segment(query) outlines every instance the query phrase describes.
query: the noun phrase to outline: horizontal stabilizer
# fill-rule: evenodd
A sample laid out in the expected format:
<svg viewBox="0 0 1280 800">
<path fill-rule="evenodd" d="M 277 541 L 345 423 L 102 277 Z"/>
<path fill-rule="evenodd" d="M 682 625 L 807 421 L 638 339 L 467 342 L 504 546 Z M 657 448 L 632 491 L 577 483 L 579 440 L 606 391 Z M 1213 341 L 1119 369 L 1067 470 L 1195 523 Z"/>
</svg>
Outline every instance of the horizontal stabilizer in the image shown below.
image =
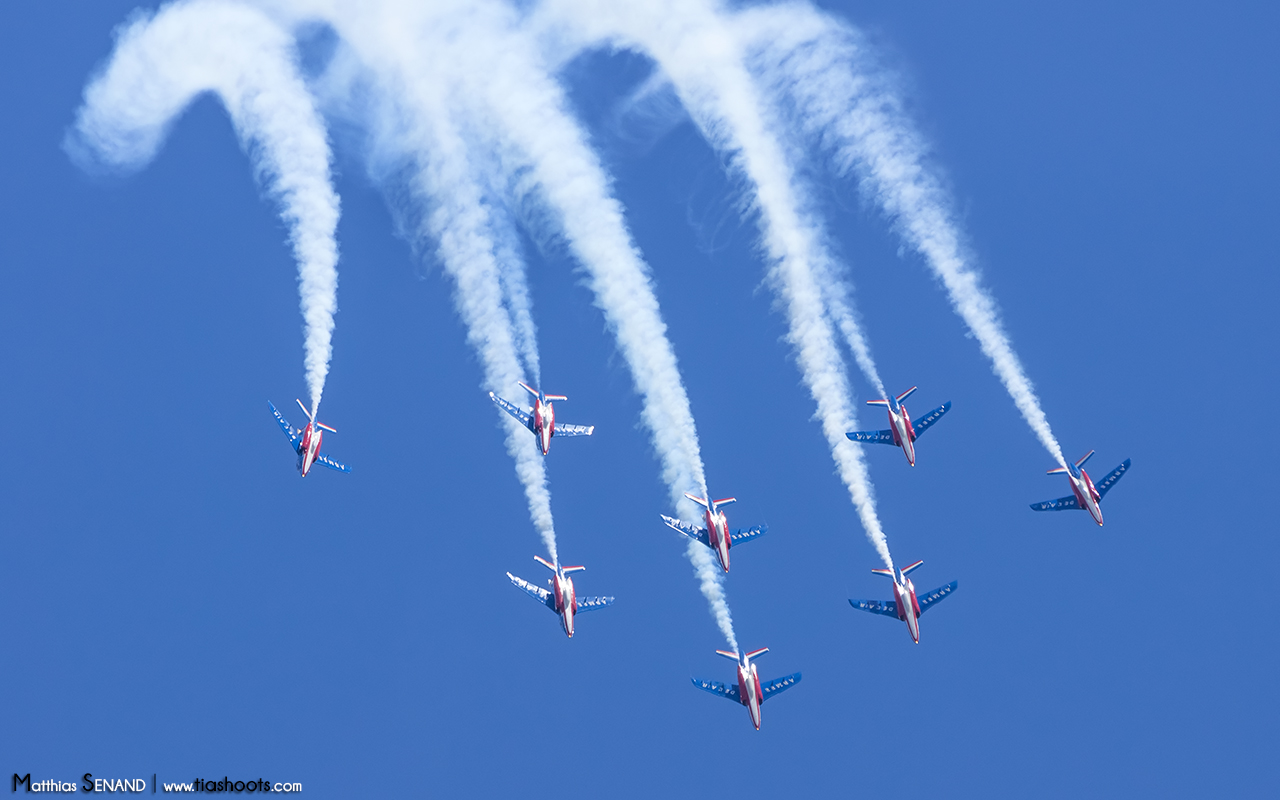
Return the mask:
<svg viewBox="0 0 1280 800">
<path fill-rule="evenodd" d="M 290 425 L 272 403 L 269 400 L 268 405 L 278 424 L 281 429 L 290 440 L 295 451 L 300 447 L 301 436 L 301 432 Z"/>
<path fill-rule="evenodd" d="M 567 396 L 555 395 L 545 395 L 544 398 L 547 401 L 566 401 L 568 400 Z"/>
<path fill-rule="evenodd" d="M 586 567 L 579 565 L 577 566 L 565 566 L 561 568 L 564 574 L 568 574 L 576 572 L 585 571 Z"/>
<path fill-rule="evenodd" d="M 886 399 L 879 399 L 875 400 L 870 400 L 866 401 L 867 405 L 879 406 L 883 406 L 887 407 L 889 405 L 889 401 Z"/>
<path fill-rule="evenodd" d="M 850 432 L 846 433 L 846 437 L 853 441 L 868 443 L 879 443 L 891 445 L 896 445 L 892 430 L 880 430 L 878 431 L 866 431 Z"/>
<path fill-rule="evenodd" d="M 1046 474 L 1050 475 L 1067 473 L 1068 469 L 1065 467 L 1056 467 L 1047 471 Z"/>
<path fill-rule="evenodd" d="M 518 382 L 518 385 L 525 389 L 528 393 L 535 397 L 539 397 L 539 393 L 527 384 L 522 382 Z"/>
<path fill-rule="evenodd" d="M 889 569 L 879 568 L 875 568 L 871 569 L 871 573 L 889 577 L 893 578 L 894 576 L 893 570 Z"/>
<path fill-rule="evenodd" d="M 550 591 L 522 579 L 508 572 L 507 575 L 513 584 L 527 593 L 532 597 L 548 607 L 554 612 L 556 611 L 554 597 Z"/>
<path fill-rule="evenodd" d="M 1083 467 L 1086 462 L 1093 456 L 1095 452 L 1094 450 L 1090 450 L 1087 454 L 1074 463 L 1077 468 Z"/>
<path fill-rule="evenodd" d="M 770 648 L 764 647 L 747 653 L 746 656 L 747 660 L 753 659 L 768 652 Z"/>
<path fill-rule="evenodd" d="M 533 431 L 533 422 L 530 413 L 519 406 L 491 392 L 489 394 L 492 401 L 508 414 L 519 421 L 526 427 Z"/>
<path fill-rule="evenodd" d="M 731 546 L 740 544 L 751 541 L 766 533 L 768 529 L 768 525 L 760 525 L 751 528 L 743 529 L 737 529 L 731 532 L 729 537 Z"/>
<path fill-rule="evenodd" d="M 740 704 L 741 700 L 738 684 L 727 685 L 717 681 L 711 681 L 703 679 L 692 678 L 693 684 L 700 689 L 731 700 Z"/>
<path fill-rule="evenodd" d="M 1098 483 L 1094 486 L 1098 491 L 1100 497 L 1104 496 L 1115 484 L 1123 475 L 1127 471 L 1131 464 L 1131 459 L 1126 459 L 1123 463 L 1110 473 Z"/>
<path fill-rule="evenodd" d="M 563 437 L 586 436 L 592 435 L 595 426 L 589 426 L 575 425 L 556 422 L 552 432 L 553 437 Z"/>
<path fill-rule="evenodd" d="M 577 608 L 577 613 L 582 613 L 607 607 L 613 604 L 614 597 L 582 597 L 576 598 Z"/>
<path fill-rule="evenodd" d="M 316 422 L 316 426 L 326 431 L 333 433 L 337 433 L 336 429 L 332 427 L 322 423 Z"/>
<path fill-rule="evenodd" d="M 793 686 L 801 680 L 802 674 L 798 672 L 778 679 L 772 680 L 762 684 L 761 688 L 762 694 L 761 703 Z"/>
<path fill-rule="evenodd" d="M 704 498 L 693 495 L 692 493 L 686 492 L 685 497 L 705 508 L 709 508 L 707 500 Z"/>
<path fill-rule="evenodd" d="M 351 473 L 351 468 L 322 453 L 316 455 L 315 462 L 321 464 L 327 468 L 345 473 Z"/>
<path fill-rule="evenodd" d="M 916 434 L 917 439 L 930 427 L 939 420 L 950 410 L 952 403 L 948 400 L 947 402 L 931 411 L 918 420 L 913 420 L 912 426 Z"/>
<path fill-rule="evenodd" d="M 738 655 L 736 652 L 721 650 L 715 650 L 716 654 L 736 662 L 738 661 Z"/>
<path fill-rule="evenodd" d="M 1080 508 L 1076 497 L 1073 495 L 1030 505 L 1033 510 L 1040 511 L 1073 510 L 1079 510 Z"/>
<path fill-rule="evenodd" d="M 922 614 L 931 607 L 947 597 L 957 589 L 958 581 L 953 581 L 948 584 L 923 595 L 917 595 L 917 600 L 919 604 Z"/>
<path fill-rule="evenodd" d="M 900 403 L 903 401 L 918 389 L 917 385 L 912 387 L 896 397 L 896 400 Z"/>
<path fill-rule="evenodd" d="M 312 414 L 310 410 L 305 406 L 299 398 L 295 398 L 296 403 L 297 403 L 307 417 L 308 419 L 312 419 Z"/>
<path fill-rule="evenodd" d="M 546 567 L 554 572 L 556 568 L 554 564 L 548 561 L 537 555 L 534 555 L 534 560 Z"/>
<path fill-rule="evenodd" d="M 666 524 L 670 527 L 678 531 L 682 534 L 700 542 L 705 546 L 710 547 L 709 536 L 706 530 L 665 515 L 660 515 Z"/>
<path fill-rule="evenodd" d="M 849 602 L 854 608 L 872 613 L 879 614 L 892 617 L 896 619 L 899 617 L 897 608 L 896 601 L 858 600 L 850 599 Z"/>
<path fill-rule="evenodd" d="M 726 498 L 718 499 L 711 502 L 714 506 L 718 507 L 731 504 L 736 503 L 736 497 L 728 497 Z"/>
<path fill-rule="evenodd" d="M 922 559 L 918 561 L 913 563 L 901 569 L 901 571 L 904 576 L 908 574 L 918 568 L 924 563 Z"/>
</svg>

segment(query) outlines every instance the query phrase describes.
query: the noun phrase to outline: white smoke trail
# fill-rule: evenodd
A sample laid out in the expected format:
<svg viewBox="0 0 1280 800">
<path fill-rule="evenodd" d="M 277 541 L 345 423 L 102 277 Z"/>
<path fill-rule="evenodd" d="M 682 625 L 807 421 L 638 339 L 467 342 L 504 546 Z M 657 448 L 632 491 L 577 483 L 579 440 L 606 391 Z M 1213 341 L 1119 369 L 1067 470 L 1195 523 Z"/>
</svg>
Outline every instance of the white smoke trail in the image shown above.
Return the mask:
<svg viewBox="0 0 1280 800">
<path fill-rule="evenodd" d="M 1003 327 L 996 304 L 982 285 L 980 275 L 970 261 L 950 198 L 940 178 L 928 167 L 926 146 L 912 124 L 890 77 L 875 65 L 858 31 L 806 5 L 791 4 L 751 8 L 741 13 L 736 24 L 755 51 L 755 68 L 779 98 L 792 101 L 802 127 L 832 154 L 838 174 L 857 174 L 865 190 L 893 221 L 901 237 L 921 255 L 946 288 L 956 313 L 965 321 L 1029 426 L 1059 465 L 1066 463 L 1031 383 Z"/>
<path fill-rule="evenodd" d="M 140 168 L 153 158 L 173 121 L 200 93 L 213 92 L 220 98 L 257 173 L 280 203 L 298 264 L 301 307 L 305 322 L 305 366 L 313 414 L 320 401 L 329 367 L 336 303 L 338 250 L 335 238 L 340 203 L 330 181 L 331 156 L 324 125 L 299 74 L 290 35 L 257 10 L 222 0 L 195 0 L 168 5 L 153 16 L 141 15 L 120 29 L 111 61 L 86 89 L 73 136 L 68 136 L 67 150 L 88 166 L 95 159 L 113 167 Z"/>
<path fill-rule="evenodd" d="M 510 218 L 487 200 L 475 152 L 458 129 L 446 86 L 439 79 L 423 79 L 439 72 L 439 49 L 423 45 L 422 28 L 415 29 L 413 15 L 379 14 L 366 5 L 363 11 L 327 17 L 343 40 L 346 56 L 359 63 L 367 81 L 356 83 L 360 92 L 371 92 L 378 100 L 361 108 L 387 160 L 412 164 L 408 170 L 413 207 L 400 210 L 408 217 L 420 217 L 422 223 L 407 233 L 420 242 L 435 242 L 440 261 L 456 285 L 455 303 L 484 367 L 484 385 L 492 392 L 510 397 L 522 378 L 520 358 L 539 380 L 535 330 L 515 234 L 504 227 Z M 503 413 L 508 448 L 525 491 L 531 517 L 553 562 L 559 561 L 544 460 L 528 430 Z"/>
<path fill-rule="evenodd" d="M 528 37 L 514 29 L 517 21 L 504 5 L 494 5 L 490 28 L 476 31 L 477 38 L 458 41 L 473 61 L 460 70 L 461 95 L 485 104 L 472 110 L 499 139 L 499 153 L 505 173 L 524 177 L 513 186 L 518 202 L 537 197 L 551 210 L 567 244 L 589 276 L 589 283 L 626 359 L 643 402 L 642 415 L 660 459 L 672 502 L 687 520 L 696 518 L 683 493 L 693 488 L 707 492 L 695 421 L 646 266 L 628 231 L 621 205 L 612 194 L 609 180 L 579 126 L 572 119 L 564 93 Z M 723 585 L 723 575 L 708 549 L 694 542 L 687 550 L 701 589 L 726 640 L 734 651 L 738 646 Z M 456 65 L 464 55 L 458 52 L 450 61 Z"/>
<path fill-rule="evenodd" d="M 883 387 L 846 296 L 838 286 L 821 229 L 809 213 L 807 199 L 777 134 L 770 129 L 768 114 L 744 62 L 745 54 L 717 4 L 684 0 L 643 4 L 618 4 L 596 0 L 549 0 L 546 6 L 563 27 L 552 33 L 576 41 L 578 48 L 603 43 L 642 50 L 658 62 L 706 139 L 729 158 L 729 163 L 750 185 L 773 281 L 790 324 L 789 340 L 796 349 L 802 374 L 818 406 L 818 415 L 835 461 L 867 535 L 886 565 L 893 564 L 875 507 L 873 491 L 861 450 L 850 444 L 844 434 L 857 426 L 850 400 L 852 396 L 828 312 L 837 319 L 860 366 L 883 395 Z"/>
<path fill-rule="evenodd" d="M 434 203 L 448 207 L 466 193 L 451 190 L 473 172 L 487 173 L 507 189 L 513 207 L 545 209 L 573 251 L 583 265 L 644 401 L 644 419 L 651 431 L 674 502 L 691 516 L 683 491 L 705 485 L 695 425 L 646 268 L 627 231 L 620 204 L 612 197 L 604 172 L 568 113 L 561 89 L 546 72 L 526 37 L 515 30 L 513 9 L 500 2 L 439 3 L 429 7 L 411 3 L 347 4 L 298 1 L 292 8 L 326 19 L 388 89 L 410 124 L 423 128 L 449 118 L 466 131 L 465 140 L 492 143 L 493 160 L 486 164 L 478 146 L 463 154 L 461 138 L 399 137 L 398 146 L 404 152 L 429 153 L 436 175 L 428 184 L 439 187 Z M 689 549 L 700 585 L 729 644 L 738 648 L 719 572 L 704 547 Z M 507 286 L 506 302 L 517 319 L 515 339 L 532 333 L 520 320 L 527 296 L 522 272 L 497 270 L 499 282 Z M 474 253 L 468 258 L 452 256 L 442 247 L 446 263 L 492 259 L 491 253 Z M 495 306 L 491 295 L 464 315 L 479 315 Z M 432 236 L 447 236 L 457 223 L 433 226 Z"/>
</svg>

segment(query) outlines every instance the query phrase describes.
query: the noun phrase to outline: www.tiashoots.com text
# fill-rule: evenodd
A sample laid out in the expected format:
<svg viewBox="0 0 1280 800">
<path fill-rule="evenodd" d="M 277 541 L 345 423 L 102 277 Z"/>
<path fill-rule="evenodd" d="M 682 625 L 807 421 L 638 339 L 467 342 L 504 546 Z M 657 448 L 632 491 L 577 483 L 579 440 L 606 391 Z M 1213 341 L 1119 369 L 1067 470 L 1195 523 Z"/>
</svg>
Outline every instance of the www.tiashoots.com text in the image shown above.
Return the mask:
<svg viewBox="0 0 1280 800">
<path fill-rule="evenodd" d="M 96 778 L 90 773 L 85 773 L 79 781 L 66 781 L 55 779 L 33 780 L 30 772 L 22 776 L 14 772 L 12 780 L 12 792 L 18 792 L 20 787 L 27 792 L 105 792 L 136 793 L 151 792 L 244 793 L 267 792 L 283 793 L 302 792 L 302 784 L 298 782 L 274 782 L 262 779 L 247 781 L 233 780 L 225 776 L 221 779 L 208 779 L 198 778 L 189 782 L 159 782 L 155 774 L 150 781 L 144 778 Z"/>
</svg>

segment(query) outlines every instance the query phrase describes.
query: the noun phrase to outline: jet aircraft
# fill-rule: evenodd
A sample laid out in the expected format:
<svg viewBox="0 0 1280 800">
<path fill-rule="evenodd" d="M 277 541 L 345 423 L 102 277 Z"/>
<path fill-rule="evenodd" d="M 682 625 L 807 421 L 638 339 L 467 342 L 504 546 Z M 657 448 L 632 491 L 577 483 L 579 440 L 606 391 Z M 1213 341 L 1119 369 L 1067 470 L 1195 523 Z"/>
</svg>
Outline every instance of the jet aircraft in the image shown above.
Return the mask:
<svg viewBox="0 0 1280 800">
<path fill-rule="evenodd" d="M 557 424 L 555 420 L 553 401 L 565 401 L 568 397 L 556 395 L 547 395 L 522 382 L 518 384 L 535 397 L 533 408 L 529 411 L 491 392 L 488 394 L 493 402 L 533 432 L 538 441 L 542 454 L 547 456 L 551 438 L 555 436 L 564 437 L 593 434 L 594 426 L 573 425 L 565 423 Z"/>
<path fill-rule="evenodd" d="M 737 529 L 731 532 L 727 527 L 727 519 L 720 507 L 736 502 L 736 498 L 726 498 L 710 501 L 687 492 L 685 496 L 705 509 L 704 517 L 707 528 L 700 528 L 665 515 L 661 515 L 666 524 L 683 534 L 700 542 L 714 551 L 723 569 L 727 573 L 730 567 L 729 547 L 750 541 L 767 532 L 767 525 L 761 525 L 746 529 Z"/>
<path fill-rule="evenodd" d="M 511 582 L 545 605 L 560 617 L 562 628 L 570 639 L 574 634 L 574 620 L 576 614 L 610 606 L 614 602 L 614 597 L 577 597 L 572 579 L 568 577 L 570 573 L 586 570 L 584 566 L 562 566 L 535 555 L 534 559 L 552 571 L 555 575 L 548 582 L 552 590 L 541 588 L 510 573 L 506 573 Z"/>
<path fill-rule="evenodd" d="M 1099 526 L 1103 526 L 1103 517 L 1100 507 L 1100 501 L 1123 475 L 1131 465 L 1131 460 L 1127 459 L 1111 472 L 1099 483 L 1095 485 L 1083 466 L 1094 454 L 1093 449 L 1076 463 L 1048 470 L 1047 474 L 1067 473 L 1073 495 L 1030 505 L 1032 509 L 1037 511 L 1058 510 L 1087 510 Z"/>
<path fill-rule="evenodd" d="M 800 681 L 802 676 L 799 672 L 762 684 L 758 675 L 757 666 L 751 661 L 769 651 L 767 647 L 746 653 L 716 650 L 716 654 L 737 662 L 738 683 L 727 686 L 721 682 L 692 678 L 694 686 L 717 695 L 738 702 L 747 707 L 753 724 L 756 730 L 760 730 L 761 720 L 761 706 L 764 701 L 793 686 Z"/>
<path fill-rule="evenodd" d="M 313 465 L 318 463 L 331 469 L 346 473 L 351 471 L 349 467 L 338 462 L 320 452 L 323 431 L 337 432 L 334 428 L 315 421 L 313 413 L 298 399 L 298 404 L 306 415 L 309 421 L 305 429 L 299 430 L 292 427 L 269 400 L 269 406 L 278 424 L 289 439 L 297 455 L 297 468 L 303 477 L 307 475 Z"/>
<path fill-rule="evenodd" d="M 954 581 L 919 598 L 912 581 L 905 576 L 923 564 L 922 560 L 898 570 L 880 569 L 873 569 L 872 573 L 893 577 L 895 599 L 888 601 L 864 600 L 848 600 L 854 608 L 896 618 L 906 622 L 910 635 L 915 643 L 919 643 L 919 615 L 957 590 L 958 582 Z"/>
<path fill-rule="evenodd" d="M 919 388 L 914 386 L 903 393 L 891 398 L 867 401 L 867 405 L 878 405 L 887 407 L 890 426 L 888 430 L 850 432 L 845 435 L 853 441 L 872 443 L 881 443 L 901 447 L 905 454 L 910 465 L 914 467 L 916 458 L 914 443 L 924 432 L 950 410 L 952 402 L 948 401 L 913 423 L 902 401 Z"/>
</svg>

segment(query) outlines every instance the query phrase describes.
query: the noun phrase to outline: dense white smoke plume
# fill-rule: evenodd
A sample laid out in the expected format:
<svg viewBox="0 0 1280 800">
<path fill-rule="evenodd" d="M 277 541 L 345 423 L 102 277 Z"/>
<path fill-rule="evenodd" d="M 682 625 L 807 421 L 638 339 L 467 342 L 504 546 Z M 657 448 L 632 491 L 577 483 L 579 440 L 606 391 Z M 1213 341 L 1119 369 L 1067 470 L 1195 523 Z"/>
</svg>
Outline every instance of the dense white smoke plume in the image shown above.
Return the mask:
<svg viewBox="0 0 1280 800">
<path fill-rule="evenodd" d="M 742 39 L 750 43 L 754 68 L 780 105 L 790 107 L 803 130 L 831 154 L 837 173 L 858 176 L 864 189 L 886 213 L 905 242 L 921 254 L 945 287 L 957 314 L 965 321 L 1030 427 L 1059 465 L 1066 463 L 1030 381 L 1002 325 L 995 301 L 984 289 L 964 245 L 962 232 L 952 213 L 953 203 L 937 174 L 927 166 L 927 147 L 911 122 L 890 77 L 877 67 L 860 35 L 849 26 L 804 4 L 753 7 L 739 14 L 736 24 Z"/>
<path fill-rule="evenodd" d="M 510 216 L 494 200 L 489 188 L 487 155 L 456 114 L 454 89 L 443 76 L 449 53 L 435 42 L 437 29 L 422 11 L 399 10 L 393 5 L 362 4 L 346 12 L 323 17 L 342 38 L 343 49 L 330 70 L 343 73 L 324 82 L 329 91 L 359 95 L 363 102 L 354 102 L 348 97 L 330 97 L 331 104 L 357 116 L 354 121 L 366 127 L 376 145 L 371 162 L 396 166 L 381 178 L 386 182 L 406 181 L 409 195 L 407 206 L 396 209 L 407 226 L 405 232 L 416 244 L 434 248 L 443 267 L 456 283 L 455 303 L 482 362 L 485 388 L 520 404 L 527 400 L 517 381 L 530 379 L 540 384 L 538 353 L 523 260 Z M 528 430 L 503 413 L 508 448 L 525 491 L 532 519 L 553 562 L 559 561 L 544 460 Z"/>
<path fill-rule="evenodd" d="M 330 24 L 379 83 L 391 81 L 396 98 L 432 94 L 432 115 L 453 120 L 470 144 L 474 162 L 465 167 L 505 190 L 506 200 L 536 232 L 561 239 L 582 266 L 643 399 L 643 418 L 651 434 L 673 502 L 692 520 L 692 510 L 682 493 L 706 486 L 696 430 L 688 400 L 646 266 L 627 229 L 622 208 L 612 194 L 608 178 L 569 109 L 562 87 L 551 75 L 532 39 L 520 28 L 516 10 L 503 2 L 377 3 L 308 3 L 301 0 L 288 6 L 298 16 L 314 15 Z M 702 590 L 726 639 L 737 648 L 720 574 L 707 553 L 690 548 Z M 517 339 L 523 335 L 520 308 L 527 308 L 520 270 L 498 270 L 516 320 Z M 436 152 L 440 146 L 426 140 L 405 144 L 405 152 Z M 463 161 L 456 153 L 439 155 L 441 171 Z"/>
<path fill-rule="evenodd" d="M 320 402 L 329 365 L 336 304 L 338 250 L 335 237 L 340 205 L 330 181 L 331 156 L 324 125 L 299 74 L 291 34 L 258 11 L 241 4 L 219 0 L 197 0 L 165 7 L 153 16 L 141 15 L 120 29 L 114 53 L 105 70 L 89 84 L 67 149 L 80 160 L 96 159 L 114 167 L 137 168 L 153 159 L 172 123 L 198 95 L 213 91 L 226 107 L 241 143 L 252 159 L 255 171 L 281 206 L 281 215 L 288 225 L 298 269 L 302 311 L 305 321 L 305 366 L 313 414 Z"/>
<path fill-rule="evenodd" d="M 752 206 L 758 217 L 771 277 L 790 325 L 789 340 L 796 349 L 802 374 L 817 404 L 823 431 L 866 533 L 887 566 L 893 564 L 875 506 L 873 491 L 861 450 L 844 437 L 857 423 L 851 404 L 852 394 L 831 322 L 834 317 L 864 373 L 882 395 L 883 386 L 834 265 L 806 191 L 745 62 L 745 54 L 732 26 L 717 4 L 692 0 L 620 4 L 602 0 L 549 0 L 544 6 L 558 46 L 566 39 L 581 47 L 608 45 L 639 50 L 656 60 L 708 142 L 720 150 L 749 187 Z"/>
</svg>

